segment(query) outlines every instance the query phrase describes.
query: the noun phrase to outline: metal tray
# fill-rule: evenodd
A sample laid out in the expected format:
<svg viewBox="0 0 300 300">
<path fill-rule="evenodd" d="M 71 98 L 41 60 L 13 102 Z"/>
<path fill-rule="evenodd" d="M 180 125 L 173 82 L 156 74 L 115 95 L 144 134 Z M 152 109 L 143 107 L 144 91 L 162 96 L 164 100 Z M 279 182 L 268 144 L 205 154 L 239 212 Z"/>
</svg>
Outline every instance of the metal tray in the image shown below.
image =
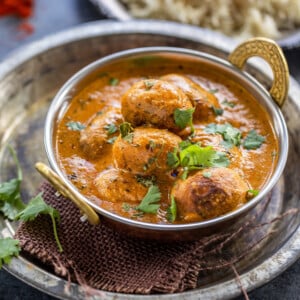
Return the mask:
<svg viewBox="0 0 300 300">
<path fill-rule="evenodd" d="M 53 96 L 61 85 L 76 71 L 90 62 L 110 53 L 129 48 L 159 45 L 184 47 L 204 51 L 225 58 L 235 45 L 233 41 L 210 31 L 186 25 L 159 21 L 132 21 L 123 23 L 108 21 L 101 21 L 88 24 L 48 37 L 23 48 L 8 57 L 0 66 L 0 182 L 12 176 L 12 165 L 4 146 L 7 141 L 17 150 L 25 176 L 22 188 L 23 198 L 28 199 L 36 194 L 36 190 L 42 180 L 34 169 L 34 164 L 37 160 L 46 161 L 43 143 L 43 125 L 48 106 Z M 265 229 L 276 231 L 264 243 L 260 244 L 252 255 L 239 263 L 238 268 L 243 286 L 249 291 L 269 281 L 281 273 L 300 257 L 300 214 L 283 219 L 278 225 Z M 289 98 L 283 109 L 289 130 L 290 140 L 290 150 L 287 166 L 283 175 L 274 189 L 271 202 L 262 218 L 269 219 L 299 206 L 300 190 L 299 182 L 300 172 L 299 150 L 300 144 L 299 118 L 300 114 L 300 87 L 292 78 Z M 44 267 L 24 256 L 13 259 L 6 269 L 15 276 L 38 289 L 61 299 L 84 299 L 80 286 L 72 282 L 70 291 L 66 290 L 67 283 L 64 279 L 57 277 Z M 227 299 L 238 296 L 241 292 L 233 274 L 210 277 L 196 289 L 179 294 L 142 296 L 113 293 L 106 293 L 106 299 L 200 299 Z M 267 68 L 257 61 L 246 69 L 266 86 L 270 86 L 271 78 Z M 0 216 L 0 236 L 13 236 L 17 223 L 5 221 Z M 237 245 L 244 247 L 237 241 Z"/>
</svg>

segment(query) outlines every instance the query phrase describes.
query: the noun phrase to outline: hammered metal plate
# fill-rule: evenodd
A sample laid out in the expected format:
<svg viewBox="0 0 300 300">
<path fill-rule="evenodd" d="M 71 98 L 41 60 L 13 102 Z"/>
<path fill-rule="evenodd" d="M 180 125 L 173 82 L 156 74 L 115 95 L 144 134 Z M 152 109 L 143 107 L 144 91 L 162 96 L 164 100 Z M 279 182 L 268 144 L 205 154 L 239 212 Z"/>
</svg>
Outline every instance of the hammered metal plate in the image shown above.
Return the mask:
<svg viewBox="0 0 300 300">
<path fill-rule="evenodd" d="M 17 150 L 25 176 L 22 186 L 22 196 L 27 200 L 34 195 L 42 179 L 34 169 L 34 162 L 46 160 L 43 143 L 43 129 L 45 117 L 50 101 L 61 85 L 75 72 L 87 64 L 105 55 L 125 49 L 146 46 L 178 46 L 206 52 L 225 58 L 235 45 L 232 41 L 220 35 L 190 26 L 158 21 L 132 21 L 125 23 L 102 21 L 85 25 L 54 35 L 25 47 L 5 60 L 0 66 L 0 181 L 13 177 L 14 168 L 4 145 L 8 142 Z M 240 262 L 238 268 L 243 286 L 249 291 L 267 282 L 282 272 L 300 257 L 300 242 L 299 215 L 285 219 L 275 226 L 264 228 L 266 232 L 277 230 L 274 234 L 258 246 L 253 254 Z M 260 218 L 264 221 L 269 220 L 278 215 L 299 206 L 300 190 L 299 182 L 300 172 L 299 152 L 300 144 L 299 120 L 300 110 L 300 87 L 292 80 L 288 99 L 283 108 L 290 134 L 290 150 L 287 166 L 283 175 L 274 189 L 271 202 Z M 84 299 L 81 289 L 78 285 L 72 283 L 69 292 L 66 288 L 68 282 L 58 277 L 45 268 L 25 257 L 21 256 L 5 268 L 14 275 L 29 284 L 49 294 L 62 299 Z M 209 277 L 200 283 L 198 288 L 181 294 L 144 296 L 113 293 L 106 293 L 106 299 L 175 299 L 227 299 L 240 295 L 240 288 L 232 273 L 226 275 L 218 274 Z M 248 67 L 248 71 L 266 86 L 270 87 L 271 77 L 265 68 L 256 64 Z M 17 224 L 3 220 L 0 216 L 0 236 L 12 236 Z M 239 247 L 247 247 L 240 240 L 235 243 Z M 241 240 L 246 241 L 252 236 L 244 236 Z"/>
</svg>

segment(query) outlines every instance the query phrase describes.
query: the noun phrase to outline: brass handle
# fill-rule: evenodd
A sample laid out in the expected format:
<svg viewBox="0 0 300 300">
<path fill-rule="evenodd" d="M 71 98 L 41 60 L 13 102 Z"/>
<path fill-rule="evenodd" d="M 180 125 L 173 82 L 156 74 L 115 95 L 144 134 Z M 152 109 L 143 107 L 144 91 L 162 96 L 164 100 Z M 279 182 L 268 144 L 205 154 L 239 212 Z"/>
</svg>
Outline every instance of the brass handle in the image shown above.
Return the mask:
<svg viewBox="0 0 300 300">
<path fill-rule="evenodd" d="M 289 73 L 288 66 L 283 53 L 280 47 L 272 40 L 265 38 L 252 38 L 242 43 L 230 54 L 228 59 L 232 64 L 241 69 L 242 69 L 246 62 L 250 57 L 257 56 L 262 58 L 267 61 L 272 69 L 274 78 L 273 84 L 269 92 L 272 97 L 279 106 L 280 107 L 283 105 L 287 97 L 289 85 Z"/>
<path fill-rule="evenodd" d="M 35 166 L 38 172 L 52 184 L 54 188 L 58 191 L 64 196 L 69 199 L 76 205 L 91 224 L 96 225 L 100 223 L 100 219 L 98 215 L 88 204 L 84 202 L 73 193 L 55 172 L 46 165 L 44 163 L 38 162 L 35 165 Z"/>
</svg>

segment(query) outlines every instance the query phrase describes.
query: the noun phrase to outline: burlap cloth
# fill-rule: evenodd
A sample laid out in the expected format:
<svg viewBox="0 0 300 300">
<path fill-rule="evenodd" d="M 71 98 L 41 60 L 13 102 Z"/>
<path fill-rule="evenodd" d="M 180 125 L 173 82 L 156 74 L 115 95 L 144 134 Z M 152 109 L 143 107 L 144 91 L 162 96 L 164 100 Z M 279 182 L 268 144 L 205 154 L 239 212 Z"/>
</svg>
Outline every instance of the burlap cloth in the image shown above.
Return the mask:
<svg viewBox="0 0 300 300">
<path fill-rule="evenodd" d="M 218 234 L 193 242 L 182 242 L 167 244 L 136 239 L 123 236 L 102 224 L 95 226 L 91 225 L 87 222 L 81 222 L 79 210 L 70 201 L 59 195 L 55 191 L 49 184 L 44 183 L 41 188 L 46 203 L 60 211 L 61 219 L 58 228 L 58 233 L 64 251 L 59 253 L 53 234 L 51 219 L 45 215 L 41 215 L 33 221 L 20 224 L 15 236 L 20 242 L 23 253 L 41 261 L 46 267 L 51 269 L 58 275 L 86 286 L 113 292 L 146 294 L 153 293 L 173 293 L 195 288 L 199 279 L 209 269 L 227 268 L 232 272 L 231 267 L 246 253 L 234 254 L 229 251 L 231 242 L 237 236 L 249 231 L 250 222 L 246 222 L 233 232 Z M 247 253 L 259 241 L 255 240 L 247 249 Z M 260 241 L 264 236 L 259 236 Z"/>
</svg>

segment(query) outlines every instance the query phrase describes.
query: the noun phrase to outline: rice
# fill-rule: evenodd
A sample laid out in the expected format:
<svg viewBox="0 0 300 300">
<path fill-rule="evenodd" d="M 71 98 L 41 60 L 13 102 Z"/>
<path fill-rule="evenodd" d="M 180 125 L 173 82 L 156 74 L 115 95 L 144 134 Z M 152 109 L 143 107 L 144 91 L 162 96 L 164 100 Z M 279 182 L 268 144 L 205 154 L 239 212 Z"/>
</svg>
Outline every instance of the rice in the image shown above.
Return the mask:
<svg viewBox="0 0 300 300">
<path fill-rule="evenodd" d="M 120 0 L 126 5 L 133 16 L 139 18 L 154 18 L 172 20 L 208 28 L 219 31 L 227 35 L 243 39 L 253 36 L 263 36 L 275 39 L 281 37 L 282 32 L 296 28 L 300 23 L 300 0 Z"/>
</svg>

